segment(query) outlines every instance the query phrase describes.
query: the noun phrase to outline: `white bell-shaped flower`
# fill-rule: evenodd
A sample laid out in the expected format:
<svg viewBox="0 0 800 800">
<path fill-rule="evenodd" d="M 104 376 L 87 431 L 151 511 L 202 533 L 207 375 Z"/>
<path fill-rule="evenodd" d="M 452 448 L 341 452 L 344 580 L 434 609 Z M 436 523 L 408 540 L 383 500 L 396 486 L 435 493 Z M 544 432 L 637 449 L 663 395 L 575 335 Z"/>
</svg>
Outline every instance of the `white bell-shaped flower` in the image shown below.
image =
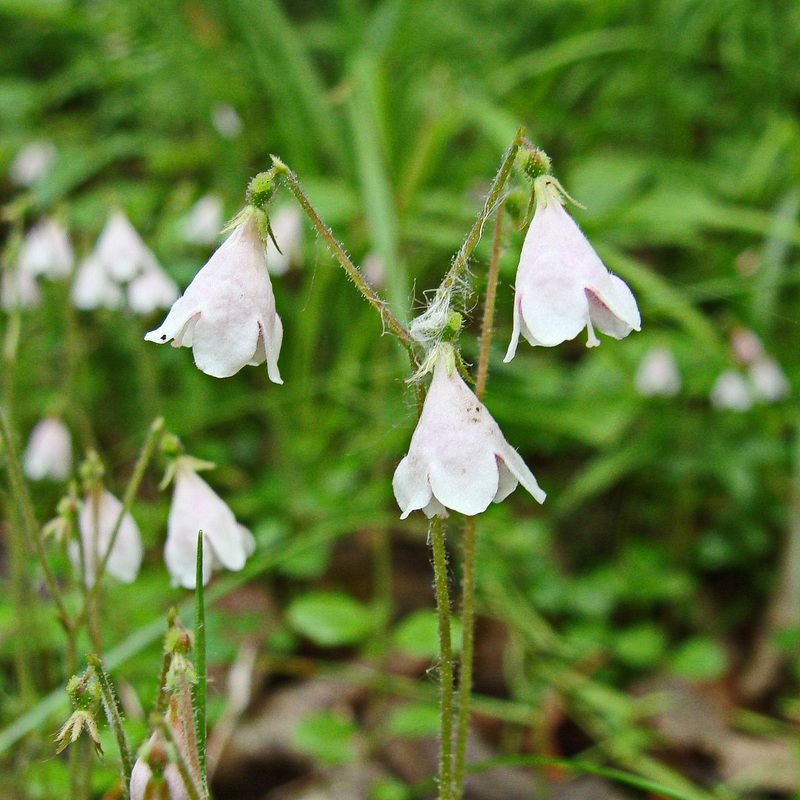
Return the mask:
<svg viewBox="0 0 800 800">
<path fill-rule="evenodd" d="M 71 437 L 67 427 L 60 419 L 53 417 L 46 417 L 34 427 L 23 455 L 23 472 L 30 480 L 40 480 L 47 478 L 57 481 L 65 481 L 70 473 L 72 457 Z"/>
<path fill-rule="evenodd" d="M 576 337 L 584 328 L 588 329 L 587 347 L 599 345 L 594 328 L 619 340 L 641 327 L 641 319 L 634 296 L 625 282 L 609 272 L 565 208 L 563 196 L 558 184 L 550 176 L 541 176 L 535 182 L 536 210 L 523 244 L 516 280 L 512 338 L 504 360 L 509 361 L 514 357 L 521 333 L 532 345 L 554 346 Z"/>
<path fill-rule="evenodd" d="M 154 255 L 141 238 L 125 214 L 118 210 L 110 215 L 95 244 L 94 254 L 110 278 L 118 282 L 132 281 L 136 276 L 148 269 L 153 263 L 157 263 Z"/>
<path fill-rule="evenodd" d="M 197 200 L 181 220 L 180 225 L 180 230 L 183 240 L 192 244 L 207 245 L 214 243 L 223 225 L 223 206 L 222 201 L 217 195 L 207 194 Z"/>
<path fill-rule="evenodd" d="M 753 389 L 744 376 L 736 370 L 724 370 L 717 378 L 711 390 L 710 399 L 712 406 L 718 409 L 745 412 L 752 408 L 754 400 Z"/>
<path fill-rule="evenodd" d="M 748 373 L 755 395 L 760 401 L 769 403 L 779 401 L 788 395 L 790 391 L 790 386 L 787 378 L 781 367 L 776 360 L 763 354 L 751 363 L 748 369 Z"/>
<path fill-rule="evenodd" d="M 413 510 L 422 509 L 427 516 L 445 516 L 447 508 L 470 516 L 483 512 L 491 502 L 500 502 L 521 483 L 538 502 L 542 503 L 546 496 L 519 454 L 505 439 L 499 427 L 485 407 L 463 381 L 454 365 L 452 351 L 444 345 L 436 360 L 433 376 L 418 424 L 411 440 L 408 453 L 398 465 L 393 478 L 394 493 L 405 519 Z"/>
<path fill-rule="evenodd" d="M 70 292 L 71 301 L 76 308 L 83 310 L 92 310 L 97 308 L 118 309 L 123 303 L 123 294 L 121 286 L 110 278 L 102 262 L 96 255 L 92 253 L 85 257 L 79 264 Z"/>
<path fill-rule="evenodd" d="M 166 794 L 147 793 L 147 789 L 152 777 L 152 770 L 143 758 L 139 757 L 135 762 L 131 772 L 130 783 L 130 800 L 146 800 L 146 798 L 168 798 L 168 800 L 189 800 L 189 795 L 177 766 L 173 764 L 169 764 L 165 767 L 163 775 L 164 785 L 160 790 L 165 790 Z"/>
<path fill-rule="evenodd" d="M 116 522 L 123 507 L 121 502 L 108 491 L 90 492 L 86 498 L 78 518 L 78 525 L 81 538 L 84 561 L 83 569 L 86 585 L 92 586 L 101 563 L 109 549 Z M 122 583 L 132 583 L 137 576 L 143 556 L 143 549 L 139 528 L 130 514 L 126 512 L 123 517 L 106 566 L 106 571 Z M 77 545 L 70 548 L 70 555 L 76 567 L 79 562 L 79 551 Z"/>
<path fill-rule="evenodd" d="M 275 300 L 265 261 L 265 247 L 259 228 L 256 212 L 247 215 L 197 274 L 182 296 L 176 301 L 161 326 L 145 335 L 146 340 L 163 344 L 172 339 L 175 347 L 185 346 L 193 349 L 195 363 L 200 370 L 214 377 L 229 377 L 248 364 L 257 365 L 266 361 L 269 378 L 276 383 L 282 383 L 277 363 L 283 336 L 282 324 L 275 307 Z"/>
<path fill-rule="evenodd" d="M 275 242 L 268 236 L 266 244 L 266 257 L 268 269 L 271 274 L 280 276 L 286 273 L 291 265 L 299 261 L 302 251 L 302 213 L 295 204 L 278 207 L 270 217 L 270 224 Z M 276 247 L 275 241 L 280 248 Z"/>
<path fill-rule="evenodd" d="M 643 396 L 675 396 L 680 390 L 681 380 L 676 361 L 672 351 L 666 347 L 653 347 L 646 352 L 639 365 L 635 377 L 635 386 L 639 394 Z"/>
<path fill-rule="evenodd" d="M 196 586 L 197 535 L 202 531 L 204 545 L 203 576 L 204 584 L 208 582 L 213 571 L 224 568 L 234 571 L 242 570 L 247 559 L 255 550 L 255 541 L 249 530 L 237 522 L 231 509 L 193 469 L 188 459 L 179 459 L 175 472 L 174 492 L 168 520 L 167 539 L 164 553 L 166 565 L 172 578 L 172 583 L 190 589 Z"/>
<path fill-rule="evenodd" d="M 65 228 L 53 218 L 44 218 L 28 232 L 24 239 L 19 253 L 18 270 L 34 276 L 42 276 L 55 279 L 67 277 L 70 273 L 74 264 L 74 254 Z"/>
<path fill-rule="evenodd" d="M 133 312 L 142 315 L 147 315 L 157 310 L 169 308 L 181 294 L 175 283 L 157 263 L 153 263 L 137 276 L 128 284 L 127 291 L 128 305 Z"/>
</svg>

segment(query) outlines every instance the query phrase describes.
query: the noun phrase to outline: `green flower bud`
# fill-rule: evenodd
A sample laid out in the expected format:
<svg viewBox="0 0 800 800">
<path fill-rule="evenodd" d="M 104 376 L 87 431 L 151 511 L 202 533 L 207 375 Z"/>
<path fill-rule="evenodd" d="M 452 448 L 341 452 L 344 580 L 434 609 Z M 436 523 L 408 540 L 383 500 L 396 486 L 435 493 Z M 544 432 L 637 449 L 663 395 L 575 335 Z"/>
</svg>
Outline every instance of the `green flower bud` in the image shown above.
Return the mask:
<svg viewBox="0 0 800 800">
<path fill-rule="evenodd" d="M 246 196 L 247 202 L 251 205 L 262 210 L 271 200 L 275 193 L 277 186 L 274 180 L 273 171 L 269 171 L 260 173 L 253 178 L 250 182 L 247 189 Z"/>
</svg>

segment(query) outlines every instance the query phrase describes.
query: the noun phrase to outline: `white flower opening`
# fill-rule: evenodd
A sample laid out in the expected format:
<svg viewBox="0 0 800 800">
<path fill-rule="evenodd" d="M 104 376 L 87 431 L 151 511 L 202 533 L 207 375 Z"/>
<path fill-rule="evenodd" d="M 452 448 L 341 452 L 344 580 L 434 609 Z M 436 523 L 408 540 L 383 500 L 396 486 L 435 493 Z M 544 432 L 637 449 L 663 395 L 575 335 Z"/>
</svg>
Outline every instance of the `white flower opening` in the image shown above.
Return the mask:
<svg viewBox="0 0 800 800">
<path fill-rule="evenodd" d="M 575 338 L 585 327 L 588 332 L 587 347 L 600 345 L 593 329 L 617 339 L 625 338 L 632 330 L 640 330 L 641 320 L 635 298 L 625 282 L 609 272 L 565 208 L 561 189 L 551 177 L 543 176 L 535 182 L 536 210 L 523 244 L 516 280 L 512 338 L 504 360 L 508 362 L 514 357 L 521 333 L 532 345 L 553 346 Z"/>
<path fill-rule="evenodd" d="M 412 511 L 420 509 L 428 516 L 446 516 L 446 508 L 468 515 L 480 514 L 493 502 L 500 502 L 521 483 L 538 502 L 544 502 L 546 495 L 519 454 L 505 439 L 499 427 L 485 407 L 459 376 L 447 347 L 442 347 L 437 356 L 432 380 L 417 427 L 412 437 L 408 453 L 398 465 L 393 478 L 393 490 L 402 512 L 401 518 L 406 518 Z"/>
<path fill-rule="evenodd" d="M 224 568 L 234 571 L 240 571 L 255 548 L 255 541 L 249 530 L 237 522 L 231 509 L 191 467 L 186 461 L 179 461 L 175 471 L 174 493 L 169 515 L 164 557 L 173 584 L 194 590 L 196 583 L 197 536 L 202 529 L 204 542 L 203 583 L 207 583 L 213 571 Z"/>
<path fill-rule="evenodd" d="M 78 518 L 78 525 L 81 538 L 84 561 L 83 567 L 85 583 L 90 587 L 95 583 L 97 571 L 109 548 L 117 519 L 123 507 L 121 502 L 108 491 L 91 492 L 86 498 Z M 123 517 L 106 566 L 106 571 L 122 583 L 132 583 L 137 576 L 143 557 L 143 549 L 139 528 L 130 514 L 126 512 Z M 80 552 L 75 542 L 70 549 L 70 558 L 76 566 L 80 563 Z"/>
<path fill-rule="evenodd" d="M 31 480 L 41 480 L 47 478 L 57 481 L 65 481 L 70 473 L 72 458 L 71 437 L 68 429 L 60 419 L 53 417 L 46 417 L 34 427 L 23 455 L 23 473 Z"/>
<path fill-rule="evenodd" d="M 206 374 L 219 378 L 232 376 L 246 365 L 257 365 L 266 361 L 269 379 L 276 383 L 282 383 L 277 363 L 283 336 L 282 324 L 275 307 L 275 300 L 265 262 L 265 246 L 259 231 L 257 218 L 255 213 L 246 216 L 197 274 L 182 296 L 176 300 L 161 327 L 144 335 L 146 340 L 158 343 L 172 342 L 174 347 L 192 347 L 196 366 Z"/>
</svg>

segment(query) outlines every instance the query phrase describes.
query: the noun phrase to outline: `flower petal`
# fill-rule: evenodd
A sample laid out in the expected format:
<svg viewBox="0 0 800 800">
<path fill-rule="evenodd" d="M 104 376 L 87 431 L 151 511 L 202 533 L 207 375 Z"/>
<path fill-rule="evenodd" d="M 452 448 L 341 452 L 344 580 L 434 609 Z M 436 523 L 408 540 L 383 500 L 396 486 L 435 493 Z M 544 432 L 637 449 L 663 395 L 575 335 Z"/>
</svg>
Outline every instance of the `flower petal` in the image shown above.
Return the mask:
<svg viewBox="0 0 800 800">
<path fill-rule="evenodd" d="M 413 455 L 406 455 L 398 465 L 393 476 L 392 485 L 396 500 L 402 511 L 401 519 L 405 519 L 412 511 L 426 508 L 431 501 L 432 494 L 425 469 Z"/>
<path fill-rule="evenodd" d="M 502 446 L 498 448 L 497 455 L 502 461 L 505 467 L 531 495 L 540 504 L 544 502 L 546 498 L 546 494 L 540 487 L 536 479 L 519 454 L 513 447 L 503 440 Z"/>
<path fill-rule="evenodd" d="M 600 291 L 587 287 L 587 296 L 592 323 L 602 332 L 617 339 L 621 339 L 627 336 L 633 330 L 641 330 L 641 318 L 636 301 L 630 289 L 624 281 L 617 276 L 609 273 L 608 280 Z"/>
</svg>

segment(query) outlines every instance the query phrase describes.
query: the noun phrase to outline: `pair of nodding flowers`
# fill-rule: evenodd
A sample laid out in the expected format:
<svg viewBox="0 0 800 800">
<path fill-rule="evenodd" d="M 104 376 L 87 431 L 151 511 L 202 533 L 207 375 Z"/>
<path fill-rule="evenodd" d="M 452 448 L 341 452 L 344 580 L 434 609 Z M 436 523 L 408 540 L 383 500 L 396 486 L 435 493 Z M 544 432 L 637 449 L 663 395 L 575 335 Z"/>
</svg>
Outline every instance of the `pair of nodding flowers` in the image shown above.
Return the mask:
<svg viewBox="0 0 800 800">
<path fill-rule="evenodd" d="M 393 487 L 403 518 L 419 508 L 428 516 L 446 516 L 448 509 L 468 515 L 480 514 L 492 502 L 500 502 L 520 483 L 541 503 L 546 496 L 517 452 L 507 443 L 494 419 L 458 374 L 453 346 L 442 343 L 428 361 L 433 367 L 433 378 L 409 450 L 394 474 Z M 599 345 L 594 329 L 619 340 L 640 327 L 638 306 L 627 284 L 609 272 L 564 207 L 565 194 L 553 176 L 543 175 L 534 179 L 535 213 L 525 238 L 517 274 L 512 337 L 505 360 L 513 359 L 521 334 L 533 345 L 554 346 L 576 337 L 585 328 L 588 332 L 588 347 Z M 251 208 L 244 212 L 237 226 L 175 304 L 160 328 L 145 335 L 146 340 L 193 347 L 195 362 L 202 371 L 217 377 L 231 376 L 246 364 L 267 363 L 269 377 L 280 384 L 277 362 L 283 332 L 266 267 L 263 213 Z"/>
<path fill-rule="evenodd" d="M 229 507 L 198 474 L 196 470 L 212 466 L 186 456 L 179 456 L 171 469 L 174 485 L 173 496 L 167 524 L 167 536 L 164 552 L 165 562 L 173 583 L 192 590 L 196 584 L 197 535 L 202 529 L 204 546 L 203 583 L 207 583 L 213 571 L 223 568 L 240 571 L 255 548 L 255 541 L 250 531 L 238 523 Z M 100 565 L 106 559 L 106 571 L 122 583 L 133 583 L 138 573 L 144 555 L 139 528 L 130 513 L 121 514 L 124 505 L 113 495 L 99 486 L 89 492 L 78 516 L 78 524 L 81 546 L 74 543 L 69 555 L 77 567 L 83 555 L 82 571 L 85 584 L 90 587 L 94 585 Z M 113 535 L 119 518 L 119 530 Z"/>
</svg>

